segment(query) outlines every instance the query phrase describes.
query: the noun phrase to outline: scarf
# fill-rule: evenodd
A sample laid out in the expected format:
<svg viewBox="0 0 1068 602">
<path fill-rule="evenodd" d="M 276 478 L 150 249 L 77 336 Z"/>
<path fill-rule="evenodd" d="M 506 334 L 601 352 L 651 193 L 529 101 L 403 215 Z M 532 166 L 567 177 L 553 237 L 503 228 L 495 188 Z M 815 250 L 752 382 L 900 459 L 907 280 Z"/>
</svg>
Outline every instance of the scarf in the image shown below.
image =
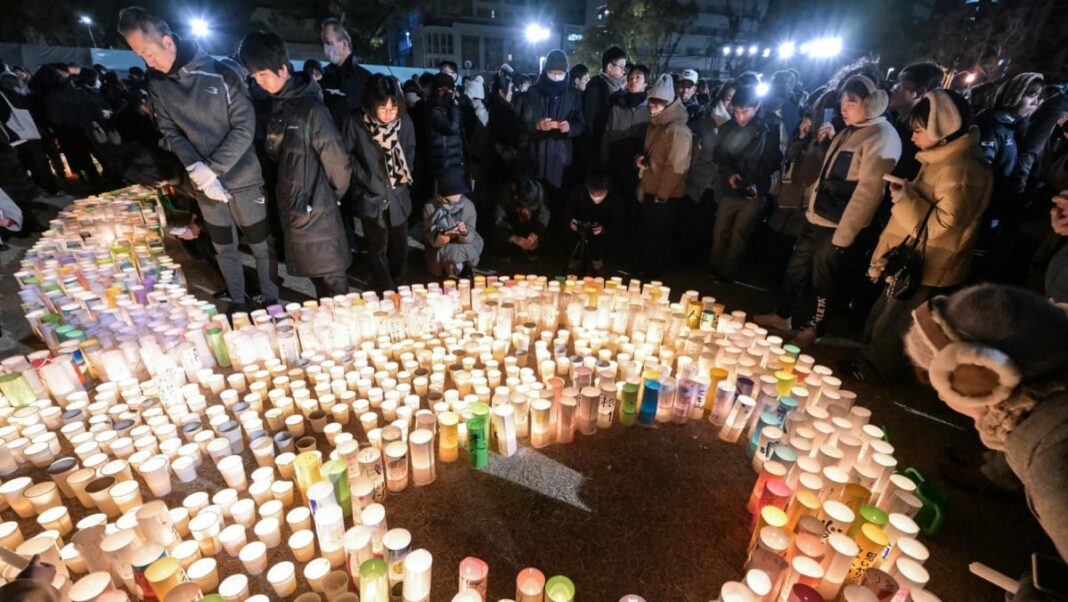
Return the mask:
<svg viewBox="0 0 1068 602">
<path fill-rule="evenodd" d="M 626 82 L 625 78 L 620 80 L 611 77 L 607 72 L 603 71 L 600 74 L 605 80 L 609 87 L 610 93 L 615 92 L 623 88 L 623 87 Z"/>
<path fill-rule="evenodd" d="M 538 89 L 544 96 L 553 97 L 562 94 L 573 85 L 566 76 L 563 81 L 555 82 L 549 79 L 547 73 L 543 71 L 534 87 Z"/>
<path fill-rule="evenodd" d="M 403 120 L 399 118 L 388 124 L 382 124 L 366 112 L 362 118 L 371 138 L 384 153 L 386 170 L 390 183 L 393 188 L 409 185 L 412 181 L 408 164 L 399 140 L 399 131 Z"/>
<path fill-rule="evenodd" d="M 627 108 L 634 109 L 646 102 L 647 95 L 644 91 L 639 93 L 624 92 L 622 97 L 623 105 Z"/>
</svg>

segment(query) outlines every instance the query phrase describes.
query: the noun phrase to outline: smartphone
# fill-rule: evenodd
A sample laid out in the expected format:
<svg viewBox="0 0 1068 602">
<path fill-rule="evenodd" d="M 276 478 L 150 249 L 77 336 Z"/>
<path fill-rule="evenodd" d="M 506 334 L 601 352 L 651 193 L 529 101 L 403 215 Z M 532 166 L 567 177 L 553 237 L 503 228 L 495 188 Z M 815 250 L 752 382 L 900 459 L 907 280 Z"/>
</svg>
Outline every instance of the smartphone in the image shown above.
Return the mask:
<svg viewBox="0 0 1068 602">
<path fill-rule="evenodd" d="M 1068 566 L 1061 559 L 1035 553 L 1032 557 L 1032 575 L 1034 586 L 1038 591 L 1060 597 L 1068 597 Z"/>
<path fill-rule="evenodd" d="M 833 120 L 834 116 L 834 108 L 826 108 L 823 112 L 823 118 L 821 123 L 829 123 Z"/>
<path fill-rule="evenodd" d="M 906 179 L 889 174 L 885 174 L 883 177 L 883 180 L 894 184 L 900 185 L 904 185 L 907 181 Z"/>
<path fill-rule="evenodd" d="M 178 227 L 170 228 L 168 232 L 171 236 L 175 237 L 180 238 L 188 234 L 189 230 L 188 226 Z"/>
</svg>

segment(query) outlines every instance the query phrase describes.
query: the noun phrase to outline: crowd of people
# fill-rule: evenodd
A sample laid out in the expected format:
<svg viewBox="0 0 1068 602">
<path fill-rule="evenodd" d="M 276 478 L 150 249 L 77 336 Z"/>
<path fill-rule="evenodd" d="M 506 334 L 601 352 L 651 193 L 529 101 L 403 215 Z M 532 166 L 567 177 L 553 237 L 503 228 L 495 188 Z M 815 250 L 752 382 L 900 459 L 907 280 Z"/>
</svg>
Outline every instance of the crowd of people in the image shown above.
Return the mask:
<svg viewBox="0 0 1068 602">
<path fill-rule="evenodd" d="M 310 277 L 320 297 L 346 293 L 353 260 L 365 261 L 376 290 L 393 290 L 406 282 L 410 238 L 420 242 L 431 276 L 469 276 L 488 261 L 516 273 L 543 256 L 558 258 L 571 273 L 602 274 L 622 270 L 650 279 L 674 264 L 699 258 L 715 283 L 743 280 L 753 259 L 772 267 L 781 285 L 774 310 L 754 320 L 787 333 L 803 347 L 815 342 L 835 316 L 847 314 L 864 325 L 862 354 L 841 368 L 856 379 L 889 382 L 914 365 L 929 369 L 947 341 L 993 340 L 1040 368 L 1024 377 L 1047 377 L 1057 366 L 1018 349 L 1027 341 L 962 326 L 967 308 L 944 297 L 980 281 L 1024 285 L 1057 302 L 1068 298 L 1068 94 L 1036 73 L 1017 73 L 972 89 L 937 63 L 918 62 L 894 70 L 867 59 L 844 67 L 810 92 L 796 70 L 738 74 L 728 81 L 704 81 L 695 70 L 658 74 L 617 47 L 606 48 L 595 71 L 554 49 L 534 77 L 503 66 L 490 76 L 461 76 L 452 61 L 404 82 L 360 66 L 343 22 L 327 18 L 320 33 L 328 65 L 309 60 L 297 71 L 280 36 L 262 30 L 246 35 L 234 56 L 218 59 L 173 32 L 164 20 L 136 6 L 121 11 L 118 30 L 149 69 L 130 68 L 125 78 L 101 66 L 46 64 L 31 72 L 17 65 L 0 70 L 0 229 L 32 233 L 40 229 L 29 208 L 41 195 L 62 196 L 68 172 L 93 192 L 129 183 L 169 183 L 194 217 L 174 234 L 219 268 L 233 312 L 252 309 L 238 244 L 242 240 L 252 254 L 262 303 L 274 303 L 281 293 L 272 272 L 272 256 L 284 262 L 289 275 Z M 979 300 L 1010 322 L 1001 329 L 1024 332 L 1043 311 L 1038 300 L 982 290 Z M 958 400 L 954 408 L 976 417 L 975 407 L 1002 408 L 1004 399 L 981 404 Z M 1045 337 L 1068 335 L 1062 315 Z M 757 236 L 773 236 L 781 243 L 754 250 Z M 995 414 L 1018 424 L 1026 414 Z M 1000 439 L 993 449 L 1015 449 Z"/>
<path fill-rule="evenodd" d="M 695 70 L 657 74 L 616 46 L 606 49 L 597 73 L 556 49 L 545 56 L 542 72 L 530 78 L 504 65 L 489 77 L 461 76 L 452 61 L 403 83 L 360 66 L 343 22 L 327 18 L 320 29 L 327 66 L 310 59 L 297 71 L 280 36 L 260 30 L 246 35 L 234 56 L 216 59 L 143 8 L 131 7 L 120 13 L 119 31 L 149 69 L 131 68 L 125 78 L 99 65 L 45 64 L 33 71 L 6 65 L 0 78 L 0 122 L 4 122 L 0 187 L 21 211 L 17 225 L 27 234 L 39 229 L 27 205 L 40 194 L 60 196 L 68 171 L 93 192 L 129 182 L 173 184 L 194 218 L 178 235 L 218 266 L 234 311 L 251 307 L 238 245 L 243 240 L 255 260 L 259 300 L 273 303 L 280 293 L 271 271 L 272 256 L 284 262 L 289 275 L 310 277 L 321 296 L 346 292 L 353 258 L 364 258 L 376 290 L 391 290 L 406 281 L 410 238 L 423 245 L 427 270 L 433 276 L 471 275 L 481 263 L 516 272 L 542 255 L 561 259 L 568 272 L 601 274 L 620 271 L 658 278 L 673 264 L 700 258 L 716 283 L 747 277 L 747 260 L 777 267 L 781 286 L 774 311 L 756 318 L 808 344 L 825 332 L 829 318 L 844 313 L 866 320 L 864 353 L 847 370 L 860 379 L 889 380 L 907 366 L 900 340 L 913 309 L 932 297 L 978 281 L 1026 284 L 1029 274 L 1043 274 L 1032 283 L 1054 299 L 1068 300 L 1068 247 L 1057 241 L 1068 229 L 1068 148 L 1067 95 L 1037 73 L 1022 73 L 970 90 L 938 64 L 921 61 L 899 69 L 891 83 L 872 59 L 845 66 L 810 93 L 795 70 L 740 74 L 728 81 L 706 81 Z M 754 238 L 770 234 L 784 243 L 754 250 Z M 11 210 L 0 226 L 17 227 Z"/>
</svg>

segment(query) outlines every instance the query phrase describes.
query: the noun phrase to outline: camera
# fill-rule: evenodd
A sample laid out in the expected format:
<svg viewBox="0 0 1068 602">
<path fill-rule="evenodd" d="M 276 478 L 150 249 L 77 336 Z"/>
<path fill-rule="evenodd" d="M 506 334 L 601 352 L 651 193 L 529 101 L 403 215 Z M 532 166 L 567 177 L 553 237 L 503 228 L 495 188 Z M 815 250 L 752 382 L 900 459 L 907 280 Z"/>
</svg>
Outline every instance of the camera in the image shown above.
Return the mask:
<svg viewBox="0 0 1068 602">
<path fill-rule="evenodd" d="M 591 230 L 599 225 L 597 222 L 581 220 L 576 220 L 577 224 L 577 228 L 580 230 Z"/>
</svg>

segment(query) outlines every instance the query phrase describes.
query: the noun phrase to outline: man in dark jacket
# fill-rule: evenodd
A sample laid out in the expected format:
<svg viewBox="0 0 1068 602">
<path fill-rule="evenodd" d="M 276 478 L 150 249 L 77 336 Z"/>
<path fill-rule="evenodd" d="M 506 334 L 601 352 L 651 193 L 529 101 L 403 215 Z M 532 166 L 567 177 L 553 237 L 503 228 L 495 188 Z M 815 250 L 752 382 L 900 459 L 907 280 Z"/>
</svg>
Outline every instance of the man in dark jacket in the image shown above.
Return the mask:
<svg viewBox="0 0 1068 602">
<path fill-rule="evenodd" d="M 696 94 L 697 88 L 697 83 L 700 79 L 697 71 L 692 69 L 686 69 L 682 73 L 678 80 L 676 87 L 676 94 L 687 111 L 689 124 L 692 130 L 698 121 L 703 117 L 708 108 L 701 104 Z"/>
<path fill-rule="evenodd" d="M 587 129 L 582 141 L 582 146 L 585 150 L 588 165 L 592 167 L 601 164 L 602 140 L 611 103 L 610 98 L 612 94 L 623 88 L 627 73 L 627 56 L 624 50 L 615 45 L 602 52 L 602 65 L 601 72 L 589 81 L 583 94 L 583 114 Z"/>
<path fill-rule="evenodd" d="M 530 140 L 527 148 L 533 176 L 542 183 L 551 210 L 555 212 L 563 201 L 561 192 L 566 171 L 573 161 L 573 151 L 572 140 L 582 135 L 585 125 L 582 108 L 582 98 L 567 79 L 568 65 L 566 54 L 561 49 L 548 52 L 543 71 L 535 85 L 530 88 L 523 106 L 522 119 L 529 133 Z"/>
<path fill-rule="evenodd" d="M 427 116 L 427 149 L 430 166 L 430 175 L 436 183 L 445 173 L 459 173 L 466 176 L 464 137 L 461 107 L 454 96 L 455 82 L 452 76 L 445 72 L 440 72 L 434 76 L 433 92 L 429 102 L 429 112 Z"/>
<path fill-rule="evenodd" d="M 511 184 L 495 210 L 494 224 L 495 236 L 499 246 L 498 252 L 504 260 L 524 258 L 531 261 L 535 261 L 549 225 L 551 214 L 545 203 L 542 186 L 534 179 L 524 178 Z"/>
<path fill-rule="evenodd" d="M 1043 86 L 1043 76 L 1038 73 L 1020 73 L 1004 83 L 999 90 L 993 108 L 983 112 L 976 117 L 980 131 L 982 152 L 994 171 L 994 188 L 988 213 L 994 219 L 1009 214 L 1017 213 L 1023 208 L 1018 205 L 1022 201 L 1012 186 L 1012 176 L 1015 171 L 1018 153 L 1016 142 L 1020 123 L 1032 115 L 1038 107 Z"/>
<path fill-rule="evenodd" d="M 1038 167 L 1041 158 L 1059 123 L 1068 113 L 1068 91 L 1061 91 L 1045 100 L 1028 121 L 1028 126 L 1026 132 L 1019 141 L 1017 163 L 1011 184 L 1012 189 L 1021 193 L 1036 188 L 1040 179 Z M 1060 192 L 1054 189 L 1052 193 Z"/>
<path fill-rule="evenodd" d="M 492 222 L 493 211 L 505 187 L 518 178 L 520 136 L 523 128 L 513 102 L 514 86 L 513 81 L 514 71 L 507 65 L 503 65 L 494 77 L 490 96 L 486 103 L 489 117 L 486 128 L 486 135 L 483 139 L 484 147 L 481 152 L 485 162 L 482 179 L 478 184 L 483 190 L 480 208 L 480 223 L 488 227 Z"/>
<path fill-rule="evenodd" d="M 325 70 L 320 84 L 326 92 L 327 104 L 338 128 L 342 127 L 346 117 L 360 108 L 365 84 L 371 73 L 359 63 L 352 51 L 352 38 L 339 19 L 329 18 L 324 20 L 321 26 L 321 39 L 324 52 L 332 65 Z"/>
<path fill-rule="evenodd" d="M 238 227 L 245 236 L 254 256 L 261 293 L 268 304 L 278 300 L 278 287 L 272 282 L 268 243 L 268 229 L 261 171 L 252 144 L 255 126 L 255 115 L 243 79 L 232 69 L 211 58 L 195 42 L 182 40 L 173 34 L 165 21 L 139 7 L 129 7 L 120 12 L 118 29 L 132 49 L 145 60 L 150 70 L 149 92 L 158 125 L 168 148 L 178 156 L 198 190 L 197 199 L 213 243 L 218 251 L 218 261 L 232 299 L 231 311 L 246 311 L 252 308 L 245 292 L 244 271 L 238 246 Z"/>
<path fill-rule="evenodd" d="M 284 235 L 287 273 L 311 278 L 320 298 L 346 294 L 348 290 L 347 270 L 352 260 L 346 244 L 338 202 L 348 189 L 351 175 L 351 158 L 343 147 L 340 134 L 323 102 L 319 85 L 306 73 L 292 73 L 285 43 L 276 34 L 259 31 L 248 34 L 241 43 L 239 57 L 246 70 L 272 98 L 266 134 L 266 153 L 277 164 L 276 202 Z"/>
<path fill-rule="evenodd" d="M 891 91 L 890 98 L 890 108 L 893 116 L 892 123 L 902 142 L 902 154 L 891 175 L 910 180 L 916 179 L 921 164 L 914 158 L 919 149 L 912 141 L 912 128 L 910 124 L 910 117 L 913 109 L 924 97 L 927 92 L 942 88 L 943 70 L 935 63 L 913 63 L 902 69 Z"/>
<path fill-rule="evenodd" d="M 715 277 L 723 281 L 732 281 L 740 268 L 745 256 L 749 241 L 759 221 L 762 202 L 769 190 L 772 174 L 779 169 L 782 158 L 780 146 L 780 121 L 772 112 L 761 110 L 761 103 L 755 87 L 743 86 L 736 91 L 731 104 L 732 119 L 721 126 L 715 143 L 714 160 L 718 167 L 715 194 L 719 200 L 713 237 L 712 268 Z"/>
</svg>

